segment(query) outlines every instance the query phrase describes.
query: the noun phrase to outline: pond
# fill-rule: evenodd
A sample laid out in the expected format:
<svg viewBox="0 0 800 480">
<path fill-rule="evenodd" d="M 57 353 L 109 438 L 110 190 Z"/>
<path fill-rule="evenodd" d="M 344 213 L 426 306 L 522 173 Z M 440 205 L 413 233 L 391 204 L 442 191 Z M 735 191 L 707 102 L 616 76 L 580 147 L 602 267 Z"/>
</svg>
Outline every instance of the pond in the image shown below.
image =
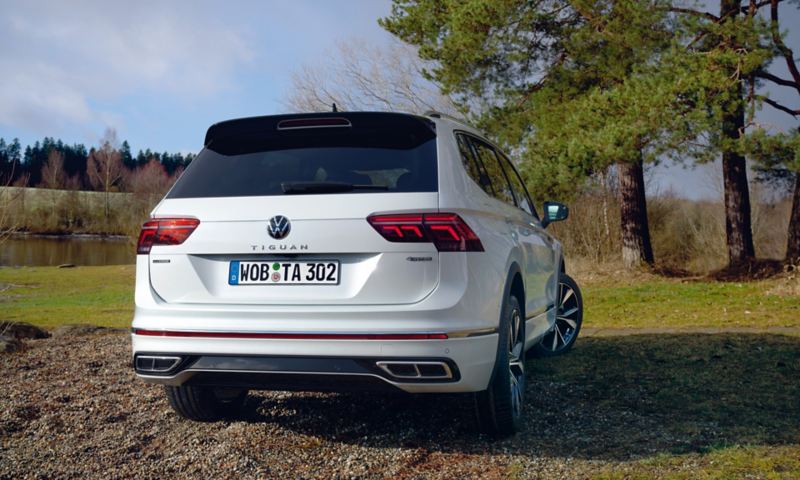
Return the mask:
<svg viewBox="0 0 800 480">
<path fill-rule="evenodd" d="M 135 247 L 127 237 L 107 237 L 73 235 L 67 236 L 52 236 L 16 235 L 4 240 L 0 245 L 0 266 L 55 266 L 65 264 L 89 266 L 131 264 L 135 262 Z"/>
</svg>

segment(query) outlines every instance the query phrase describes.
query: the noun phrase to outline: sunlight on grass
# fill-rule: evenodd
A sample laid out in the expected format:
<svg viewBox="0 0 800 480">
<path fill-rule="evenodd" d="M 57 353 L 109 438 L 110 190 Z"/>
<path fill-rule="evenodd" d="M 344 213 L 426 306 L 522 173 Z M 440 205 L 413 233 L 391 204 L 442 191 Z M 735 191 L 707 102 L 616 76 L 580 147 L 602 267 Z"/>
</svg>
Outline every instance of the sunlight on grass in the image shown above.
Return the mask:
<svg viewBox="0 0 800 480">
<path fill-rule="evenodd" d="M 569 452 L 576 458 L 612 458 L 622 462 L 597 471 L 598 478 L 800 478 L 800 381 L 800 338 L 768 334 L 666 334 L 580 339 L 573 352 L 563 357 L 533 360 L 528 363 L 533 391 L 546 391 L 547 402 L 563 406 L 553 418 L 536 419 L 544 425 L 567 421 L 571 438 L 552 436 L 538 448 Z"/>
<path fill-rule="evenodd" d="M 84 267 L 62 269 L 51 267 L 0 268 L 0 320 L 23 321 L 46 327 L 53 327 L 64 324 L 83 323 L 114 327 L 129 327 L 132 318 L 133 302 L 134 265 L 118 266 Z"/>
<path fill-rule="evenodd" d="M 800 327 L 800 298 L 793 295 L 777 295 L 770 292 L 788 280 L 778 279 L 744 283 L 730 283 L 668 279 L 652 276 L 633 282 L 608 279 L 599 280 L 595 279 L 583 285 L 585 309 L 584 326 L 603 328 L 675 328 L 700 327 Z"/>
<path fill-rule="evenodd" d="M 581 280 L 586 311 L 585 326 L 597 328 L 665 328 L 771 326 L 800 327 L 800 298 L 794 295 L 777 295 L 770 292 L 785 290 L 786 279 L 778 279 L 747 283 L 729 283 L 698 281 L 683 281 L 653 276 L 647 276 L 633 280 L 622 277 L 604 276 Z M 24 321 L 50 327 L 68 323 L 90 323 L 104 326 L 125 327 L 130 325 L 133 309 L 134 265 L 64 268 L 46 267 L 0 268 L 0 320 Z"/>
</svg>

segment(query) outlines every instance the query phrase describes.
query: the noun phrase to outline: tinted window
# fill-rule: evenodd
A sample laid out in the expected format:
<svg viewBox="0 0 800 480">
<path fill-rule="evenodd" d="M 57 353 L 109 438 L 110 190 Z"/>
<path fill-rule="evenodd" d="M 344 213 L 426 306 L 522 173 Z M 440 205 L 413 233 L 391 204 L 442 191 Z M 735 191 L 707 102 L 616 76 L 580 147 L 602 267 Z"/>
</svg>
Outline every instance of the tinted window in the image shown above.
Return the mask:
<svg viewBox="0 0 800 480">
<path fill-rule="evenodd" d="M 284 195 L 282 182 L 336 182 L 386 187 L 379 190 L 357 189 L 347 193 L 418 192 L 437 192 L 436 138 L 433 133 L 365 130 L 357 131 L 335 128 L 303 130 L 242 135 L 217 139 L 199 154 L 169 194 L 169 198 L 256 196 Z"/>
<path fill-rule="evenodd" d="M 532 215 L 535 215 L 533 207 L 528 196 L 527 191 L 521 178 L 509 159 L 503 154 L 499 153 L 499 157 L 503 159 L 505 170 L 509 179 L 515 197 L 517 201 L 517 205 L 523 210 Z"/>
<path fill-rule="evenodd" d="M 508 182 L 492 147 L 476 139 L 471 139 L 480 160 L 492 183 L 495 198 L 514 206 L 515 204 L 511 188 Z"/>
<path fill-rule="evenodd" d="M 481 177 L 488 178 L 485 172 L 482 171 L 466 136 L 457 133 L 456 137 L 459 150 L 463 165 L 468 174 L 472 179 L 477 184 L 488 194 L 494 196 L 490 183 L 484 182 L 481 181 Z"/>
</svg>

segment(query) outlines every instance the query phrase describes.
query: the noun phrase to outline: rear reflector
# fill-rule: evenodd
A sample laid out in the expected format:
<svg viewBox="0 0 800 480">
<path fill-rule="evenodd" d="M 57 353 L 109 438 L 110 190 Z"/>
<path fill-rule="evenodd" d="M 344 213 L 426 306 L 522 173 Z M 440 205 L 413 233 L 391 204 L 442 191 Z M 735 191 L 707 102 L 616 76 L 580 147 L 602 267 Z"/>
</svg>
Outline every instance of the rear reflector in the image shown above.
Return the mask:
<svg viewBox="0 0 800 480">
<path fill-rule="evenodd" d="M 452 213 L 438 213 L 434 214 L 407 214 L 385 215 L 373 215 L 367 218 L 372 227 L 387 240 L 391 242 L 422 243 L 434 243 L 438 251 L 484 251 L 481 241 L 474 232 L 459 215 Z"/>
<path fill-rule="evenodd" d="M 447 334 L 441 333 L 382 334 L 328 334 L 284 333 L 261 333 L 239 332 L 208 332 L 186 331 L 172 331 L 133 329 L 133 334 L 145 336 L 174 337 L 215 338 L 262 339 L 284 339 L 307 340 L 443 340 L 448 338 Z"/>
<path fill-rule="evenodd" d="M 350 127 L 351 123 L 348 119 L 339 117 L 334 117 L 330 118 L 307 118 L 283 120 L 277 124 L 277 130 L 283 130 L 309 128 L 334 127 Z"/>
<path fill-rule="evenodd" d="M 153 245 L 178 245 L 183 243 L 199 225 L 200 221 L 195 218 L 157 218 L 145 222 L 142 227 L 137 246 L 137 254 L 149 254 L 150 250 Z"/>
</svg>

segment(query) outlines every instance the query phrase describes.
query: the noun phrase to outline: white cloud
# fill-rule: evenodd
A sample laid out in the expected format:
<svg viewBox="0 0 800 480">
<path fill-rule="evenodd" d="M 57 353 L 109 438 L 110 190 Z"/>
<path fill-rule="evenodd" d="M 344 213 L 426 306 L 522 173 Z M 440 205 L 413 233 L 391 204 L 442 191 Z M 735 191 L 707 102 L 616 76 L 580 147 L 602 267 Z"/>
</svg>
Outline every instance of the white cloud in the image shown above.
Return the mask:
<svg viewBox="0 0 800 480">
<path fill-rule="evenodd" d="M 212 15 L 198 3 L 156 2 L 8 2 L 0 1 L 0 46 L 0 124 L 52 134 L 65 125 L 86 125 L 120 121 L 118 117 L 98 106 L 127 96 L 164 94 L 192 101 L 201 100 L 233 86 L 237 70 L 252 63 L 255 57 L 248 33 L 240 27 L 234 28 Z"/>
</svg>

